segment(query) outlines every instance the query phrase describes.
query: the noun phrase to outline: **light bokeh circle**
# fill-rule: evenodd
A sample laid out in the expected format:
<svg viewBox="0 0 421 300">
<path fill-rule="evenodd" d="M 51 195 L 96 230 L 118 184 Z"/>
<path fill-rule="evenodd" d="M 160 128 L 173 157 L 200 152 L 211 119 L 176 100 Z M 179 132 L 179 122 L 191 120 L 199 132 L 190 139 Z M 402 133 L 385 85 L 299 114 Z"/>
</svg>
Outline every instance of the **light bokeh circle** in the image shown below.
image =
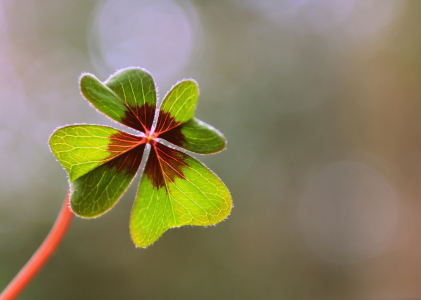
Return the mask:
<svg viewBox="0 0 421 300">
<path fill-rule="evenodd" d="M 176 80 L 193 55 L 194 51 L 199 49 L 200 26 L 195 9 L 186 2 L 181 3 L 170 0 L 147 1 L 143 0 L 110 0 L 100 3 L 94 17 L 89 36 L 90 53 L 93 63 L 100 74 L 107 76 L 116 70 L 132 66 L 138 66 L 149 70 L 157 81 L 165 81 Z"/>
</svg>

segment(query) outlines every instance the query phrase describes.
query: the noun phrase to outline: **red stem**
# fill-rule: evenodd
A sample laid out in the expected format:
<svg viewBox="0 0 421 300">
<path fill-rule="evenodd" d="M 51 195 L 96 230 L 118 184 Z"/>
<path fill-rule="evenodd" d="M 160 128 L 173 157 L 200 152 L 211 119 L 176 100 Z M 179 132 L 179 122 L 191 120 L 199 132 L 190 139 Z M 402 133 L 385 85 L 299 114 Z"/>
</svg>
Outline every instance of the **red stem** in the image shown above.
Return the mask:
<svg viewBox="0 0 421 300">
<path fill-rule="evenodd" d="M 69 207 L 70 193 L 68 192 L 67 196 L 56 220 L 52 228 L 42 244 L 26 264 L 0 295 L 0 300 L 11 300 L 15 298 L 31 280 L 42 267 L 52 254 L 63 238 L 71 222 L 73 215 Z"/>
</svg>

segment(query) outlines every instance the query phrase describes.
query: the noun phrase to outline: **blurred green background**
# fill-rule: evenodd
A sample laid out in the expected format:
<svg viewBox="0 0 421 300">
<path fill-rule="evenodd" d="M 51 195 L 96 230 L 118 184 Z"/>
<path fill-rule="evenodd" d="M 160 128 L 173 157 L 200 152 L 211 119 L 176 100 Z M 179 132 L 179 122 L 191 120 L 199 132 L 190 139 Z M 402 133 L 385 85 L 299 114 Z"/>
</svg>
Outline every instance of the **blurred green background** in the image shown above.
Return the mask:
<svg viewBox="0 0 421 300">
<path fill-rule="evenodd" d="M 103 81 L 117 69 L 132 66 L 144 67 L 154 75 L 161 97 L 180 78 L 194 78 L 199 82 L 201 94 L 196 116 L 221 130 L 228 138 L 228 149 L 218 155 L 200 158 L 223 179 L 231 191 L 235 206 L 228 220 L 211 228 L 189 227 L 170 230 L 149 249 L 136 249 L 130 239 L 128 223 L 137 184 L 133 184 L 114 209 L 97 220 L 75 219 L 61 247 L 18 299 L 383 299 L 421 299 L 421 210 L 420 193 L 421 1 L 369 0 L 238 0 L 190 1 L 163 0 L 153 1 L 121 0 L 94 1 L 76 0 L 0 0 L 0 277 L 0 290 L 8 283 L 39 245 L 53 224 L 67 190 L 66 174 L 49 150 L 47 140 L 56 127 L 77 122 L 116 125 L 90 107 L 80 94 L 77 79 L 82 72 L 92 72 Z"/>
</svg>

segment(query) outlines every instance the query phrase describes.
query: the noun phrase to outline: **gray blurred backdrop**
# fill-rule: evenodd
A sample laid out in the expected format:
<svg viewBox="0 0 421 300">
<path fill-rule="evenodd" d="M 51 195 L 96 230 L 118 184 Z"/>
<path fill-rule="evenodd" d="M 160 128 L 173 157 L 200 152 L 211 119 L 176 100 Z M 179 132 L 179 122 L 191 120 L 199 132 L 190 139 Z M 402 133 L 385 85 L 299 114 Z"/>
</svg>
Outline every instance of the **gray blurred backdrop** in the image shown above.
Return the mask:
<svg viewBox="0 0 421 300">
<path fill-rule="evenodd" d="M 136 249 L 130 240 L 128 223 L 139 177 L 112 211 L 95 220 L 75 219 L 60 248 L 19 299 L 368 299 L 421 299 L 420 108 L 421 1 L 376 0 L 230 0 L 198 1 L 156 0 L 152 1 L 124 0 L 91 1 L 81 0 L 0 0 L 0 290 L 4 287 L 36 249 L 51 228 L 67 190 L 66 174 L 49 150 L 47 140 L 56 127 L 79 122 L 117 126 L 90 107 L 79 93 L 78 78 L 82 72 L 92 72 L 103 81 L 117 69 L 132 66 L 144 67 L 153 74 L 162 96 L 180 78 L 194 78 L 199 82 L 201 94 L 196 116 L 221 130 L 228 139 L 228 149 L 217 155 L 199 157 L 224 180 L 231 191 L 235 206 L 228 220 L 211 228 L 187 227 L 170 230 L 149 249 Z"/>
</svg>

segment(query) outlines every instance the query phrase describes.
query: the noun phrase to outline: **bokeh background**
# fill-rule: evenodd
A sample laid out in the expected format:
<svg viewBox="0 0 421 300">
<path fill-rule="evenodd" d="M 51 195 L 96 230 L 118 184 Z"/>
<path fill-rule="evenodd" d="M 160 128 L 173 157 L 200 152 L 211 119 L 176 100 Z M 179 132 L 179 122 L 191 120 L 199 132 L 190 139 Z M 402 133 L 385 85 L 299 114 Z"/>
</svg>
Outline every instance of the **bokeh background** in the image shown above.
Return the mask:
<svg viewBox="0 0 421 300">
<path fill-rule="evenodd" d="M 199 82 L 201 94 L 196 116 L 222 131 L 228 139 L 228 149 L 217 155 L 200 157 L 230 188 L 235 206 L 228 220 L 211 228 L 189 227 L 170 230 L 149 249 L 136 249 L 130 240 L 128 222 L 137 184 L 133 184 L 115 208 L 104 216 L 94 220 L 75 219 L 60 248 L 19 299 L 334 299 L 410 300 L 421 298 L 421 198 L 420 192 L 421 1 L 368 0 L 216 0 L 212 1 L 142 0 L 71 1 L 57 0 L 0 0 L 0 290 L 6 285 L 35 250 L 49 231 L 62 204 L 67 188 L 66 174 L 49 150 L 47 140 L 56 127 L 77 122 L 116 125 L 92 109 L 80 94 L 77 79 L 82 72 L 91 72 L 104 80 L 117 69 L 132 66 L 144 67 L 153 74 L 162 96 L 180 78 L 194 78 Z"/>
</svg>

